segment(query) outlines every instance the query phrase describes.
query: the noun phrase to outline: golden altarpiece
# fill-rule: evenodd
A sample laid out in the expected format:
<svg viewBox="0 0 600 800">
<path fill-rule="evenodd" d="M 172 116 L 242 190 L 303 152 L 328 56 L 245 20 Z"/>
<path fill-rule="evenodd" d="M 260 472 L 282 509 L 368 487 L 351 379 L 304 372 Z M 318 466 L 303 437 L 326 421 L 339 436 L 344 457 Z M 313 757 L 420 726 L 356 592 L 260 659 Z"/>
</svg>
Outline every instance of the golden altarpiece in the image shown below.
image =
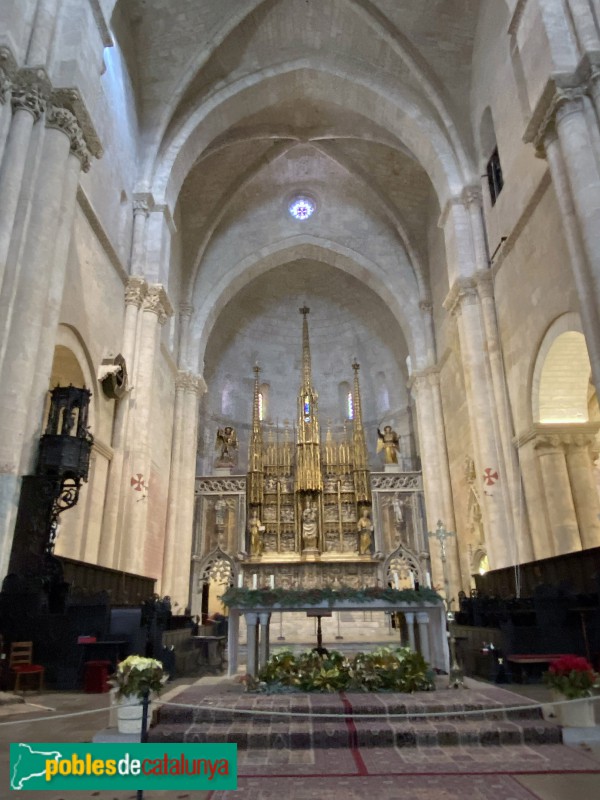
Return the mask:
<svg viewBox="0 0 600 800">
<path fill-rule="evenodd" d="M 207 609 L 208 585 L 235 585 L 248 587 L 315 588 L 344 586 L 410 585 L 429 582 L 427 535 L 424 520 L 421 472 L 405 471 L 388 464 L 385 472 L 370 472 L 363 417 L 358 363 L 353 363 L 352 420 L 334 430 L 329 427 L 321 434 L 317 393 L 312 380 L 307 307 L 302 312 L 302 371 L 297 401 L 296 425 L 275 429 L 260 420 L 260 368 L 255 366 L 252 420 L 248 443 L 248 470 L 246 475 L 219 474 L 197 478 L 196 497 L 196 532 L 192 568 L 192 613 Z"/>
</svg>

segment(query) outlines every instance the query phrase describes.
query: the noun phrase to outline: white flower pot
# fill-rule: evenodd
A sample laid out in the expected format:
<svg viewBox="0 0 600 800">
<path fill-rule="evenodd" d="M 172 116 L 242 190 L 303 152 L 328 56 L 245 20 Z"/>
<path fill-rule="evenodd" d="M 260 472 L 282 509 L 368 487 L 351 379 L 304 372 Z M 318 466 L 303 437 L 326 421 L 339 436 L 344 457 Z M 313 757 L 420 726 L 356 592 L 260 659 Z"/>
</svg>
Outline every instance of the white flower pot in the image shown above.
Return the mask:
<svg viewBox="0 0 600 800">
<path fill-rule="evenodd" d="M 141 736 L 142 730 L 143 705 L 141 698 L 134 696 L 120 698 L 117 705 L 117 725 L 119 733 Z M 150 713 L 148 713 L 148 720 L 149 722 Z"/>
<path fill-rule="evenodd" d="M 594 704 L 587 697 L 579 700 L 555 706 L 555 711 L 558 721 L 565 727 L 574 727 L 578 728 L 595 726 Z M 563 694 L 555 690 L 552 690 L 553 700 L 556 702 L 569 700 Z"/>
</svg>

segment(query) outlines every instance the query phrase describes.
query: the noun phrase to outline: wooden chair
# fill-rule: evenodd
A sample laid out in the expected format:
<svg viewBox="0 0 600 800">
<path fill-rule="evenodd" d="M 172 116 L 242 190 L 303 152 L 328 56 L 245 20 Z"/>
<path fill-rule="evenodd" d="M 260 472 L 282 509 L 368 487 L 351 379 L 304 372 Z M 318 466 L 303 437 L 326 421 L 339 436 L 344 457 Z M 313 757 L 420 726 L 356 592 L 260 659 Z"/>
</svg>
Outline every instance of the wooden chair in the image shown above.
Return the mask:
<svg viewBox="0 0 600 800">
<path fill-rule="evenodd" d="M 9 671 L 15 675 L 14 688 L 15 693 L 21 689 L 21 679 L 25 676 L 34 675 L 38 677 L 38 691 L 42 691 L 44 684 L 44 675 L 45 669 L 43 666 L 32 663 L 33 644 L 30 640 L 23 642 L 13 642 L 11 645 L 9 659 Z"/>
</svg>

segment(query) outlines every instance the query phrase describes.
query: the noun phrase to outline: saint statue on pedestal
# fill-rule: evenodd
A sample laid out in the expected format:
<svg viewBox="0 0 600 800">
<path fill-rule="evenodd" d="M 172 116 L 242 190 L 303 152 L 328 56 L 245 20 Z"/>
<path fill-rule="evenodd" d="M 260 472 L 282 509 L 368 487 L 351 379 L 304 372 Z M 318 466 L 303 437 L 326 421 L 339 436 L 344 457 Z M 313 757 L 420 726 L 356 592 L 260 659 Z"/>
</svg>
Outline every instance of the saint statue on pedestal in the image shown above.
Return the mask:
<svg viewBox="0 0 600 800">
<path fill-rule="evenodd" d="M 236 432 L 234 428 L 230 426 L 226 426 L 217 430 L 215 449 L 219 451 L 219 456 L 216 463 L 217 466 L 227 466 L 236 464 L 236 453 L 238 445 Z"/>
<path fill-rule="evenodd" d="M 302 514 L 302 542 L 303 550 L 317 550 L 318 534 L 317 514 L 316 505 L 308 503 Z"/>
<path fill-rule="evenodd" d="M 250 536 L 250 553 L 252 557 L 259 557 L 262 555 L 263 547 L 263 538 L 262 533 L 264 529 L 258 516 L 258 512 L 255 508 L 251 514 L 248 525 Z"/>
<path fill-rule="evenodd" d="M 390 425 L 385 425 L 383 433 L 379 428 L 377 429 L 378 433 L 377 452 L 384 451 L 384 464 L 398 464 L 398 459 L 397 455 L 399 451 L 399 438 L 397 434 Z"/>
<path fill-rule="evenodd" d="M 372 538 L 372 534 L 374 527 L 370 517 L 370 513 L 368 507 L 363 507 L 357 525 L 359 537 L 358 549 L 360 555 L 369 555 L 371 551 Z"/>
</svg>

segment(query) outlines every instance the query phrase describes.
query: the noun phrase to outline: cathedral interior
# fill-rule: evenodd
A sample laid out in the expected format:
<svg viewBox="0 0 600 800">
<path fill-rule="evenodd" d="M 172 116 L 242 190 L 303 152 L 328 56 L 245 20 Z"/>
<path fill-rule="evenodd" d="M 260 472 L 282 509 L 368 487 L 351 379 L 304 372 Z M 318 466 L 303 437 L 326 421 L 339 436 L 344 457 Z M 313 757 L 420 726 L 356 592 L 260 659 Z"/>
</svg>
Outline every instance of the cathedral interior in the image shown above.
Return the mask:
<svg viewBox="0 0 600 800">
<path fill-rule="evenodd" d="M 522 597 L 542 582 L 573 582 L 573 591 L 598 595 L 600 568 L 600 324 L 600 14 L 596 0 L 204 0 L 0 0 L 0 575 L 7 593 L 40 579 L 55 586 L 50 605 L 70 594 L 111 587 L 115 601 L 135 603 L 153 594 L 170 599 L 176 617 L 223 612 L 219 598 L 227 588 L 428 587 L 455 605 L 474 592 Z M 592 646 L 600 653 L 600 622 Z"/>
</svg>

